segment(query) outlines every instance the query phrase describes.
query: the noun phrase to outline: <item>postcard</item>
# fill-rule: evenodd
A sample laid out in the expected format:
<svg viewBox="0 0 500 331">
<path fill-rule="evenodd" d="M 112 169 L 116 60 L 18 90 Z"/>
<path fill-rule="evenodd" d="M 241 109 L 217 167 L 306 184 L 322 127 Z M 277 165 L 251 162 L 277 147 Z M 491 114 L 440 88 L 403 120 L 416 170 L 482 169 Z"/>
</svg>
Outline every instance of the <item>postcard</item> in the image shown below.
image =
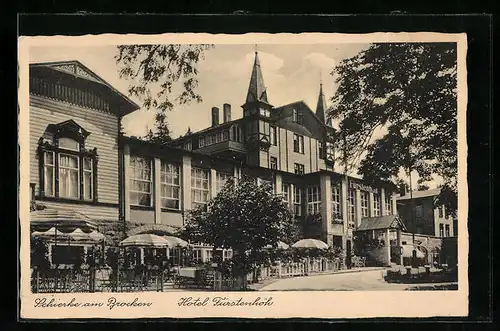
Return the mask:
<svg viewBox="0 0 500 331">
<path fill-rule="evenodd" d="M 468 316 L 467 148 L 466 131 L 467 88 L 466 71 L 467 38 L 465 34 L 401 33 L 338 34 L 328 33 L 275 34 L 253 33 L 239 35 L 176 33 L 153 35 L 111 34 L 79 36 L 40 36 L 19 38 L 20 254 L 20 285 L 21 317 L 26 319 L 147 318 L 343 318 Z"/>
</svg>

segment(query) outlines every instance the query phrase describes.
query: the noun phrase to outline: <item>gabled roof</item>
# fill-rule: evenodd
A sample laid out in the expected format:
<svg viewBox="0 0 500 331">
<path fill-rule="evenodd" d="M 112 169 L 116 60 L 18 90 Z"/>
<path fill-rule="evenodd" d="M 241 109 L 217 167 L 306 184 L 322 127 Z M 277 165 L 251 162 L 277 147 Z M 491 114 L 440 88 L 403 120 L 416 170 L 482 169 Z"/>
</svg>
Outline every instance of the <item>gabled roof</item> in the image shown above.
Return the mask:
<svg viewBox="0 0 500 331">
<path fill-rule="evenodd" d="M 105 87 L 116 95 L 122 103 L 126 105 L 126 109 L 121 109 L 123 116 L 140 108 L 137 104 L 100 77 L 87 67 L 77 60 L 72 60 L 70 61 L 47 62 L 41 63 L 36 63 L 30 64 L 30 72 L 34 69 L 48 69 L 60 73 L 73 76 L 73 77 L 97 84 L 98 86 Z"/>
<path fill-rule="evenodd" d="M 255 52 L 255 58 L 250 80 L 249 86 L 246 99 L 246 103 L 257 102 L 263 102 L 269 104 L 267 96 L 267 93 L 261 69 L 259 57 L 257 52 Z"/>
<path fill-rule="evenodd" d="M 398 215 L 384 215 L 386 216 L 372 217 L 366 217 L 362 218 L 360 226 L 355 231 L 361 231 L 378 230 L 399 228 L 406 232 L 406 227 Z"/>
<path fill-rule="evenodd" d="M 300 100 L 295 102 L 278 107 L 273 109 L 272 113 L 275 120 L 280 121 L 280 126 L 289 130 L 300 134 L 305 135 L 316 137 L 318 133 L 312 132 L 302 125 L 294 122 L 291 119 L 292 114 L 287 112 L 291 109 L 296 108 L 301 110 L 306 111 L 315 119 L 326 132 L 328 129 L 324 122 L 321 121 L 315 113 L 304 101 Z M 335 130 L 332 127 L 331 130 Z"/>
<path fill-rule="evenodd" d="M 434 189 L 422 191 L 413 191 L 411 195 L 409 193 L 403 196 L 396 197 L 396 200 L 410 200 L 411 198 L 416 199 L 420 198 L 437 196 L 441 193 L 441 189 L 437 188 L 438 189 Z"/>
</svg>

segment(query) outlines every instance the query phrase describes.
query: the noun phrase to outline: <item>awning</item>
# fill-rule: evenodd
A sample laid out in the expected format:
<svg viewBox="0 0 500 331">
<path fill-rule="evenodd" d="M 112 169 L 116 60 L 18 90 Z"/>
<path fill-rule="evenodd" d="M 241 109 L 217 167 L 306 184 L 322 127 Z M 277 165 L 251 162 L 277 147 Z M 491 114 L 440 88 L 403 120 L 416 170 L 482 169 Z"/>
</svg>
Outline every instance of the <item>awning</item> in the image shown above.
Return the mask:
<svg viewBox="0 0 500 331">
<path fill-rule="evenodd" d="M 402 253 L 402 256 L 405 258 L 410 258 L 413 256 L 413 252 L 414 246 L 410 245 L 402 245 L 401 249 Z M 420 250 L 418 246 L 416 247 L 415 247 L 417 255 L 416 253 L 416 256 L 418 258 L 425 258 L 425 254 Z"/>
</svg>

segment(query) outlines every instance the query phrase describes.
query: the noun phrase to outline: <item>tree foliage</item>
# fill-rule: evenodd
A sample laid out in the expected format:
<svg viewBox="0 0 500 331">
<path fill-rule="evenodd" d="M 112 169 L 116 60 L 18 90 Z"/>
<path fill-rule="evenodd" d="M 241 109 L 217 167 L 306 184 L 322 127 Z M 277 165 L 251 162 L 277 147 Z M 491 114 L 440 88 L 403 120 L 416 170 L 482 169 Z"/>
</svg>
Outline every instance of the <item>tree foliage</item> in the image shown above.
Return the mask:
<svg viewBox="0 0 500 331">
<path fill-rule="evenodd" d="M 157 112 L 155 119 L 156 123 L 154 132 L 150 129 L 145 138 L 157 142 L 169 141 L 170 137 L 165 112 L 172 109 L 177 104 L 187 104 L 192 101 L 201 102 L 203 98 L 197 93 L 198 81 L 198 62 L 204 59 L 205 51 L 214 46 L 201 44 L 193 45 L 166 44 L 168 45 L 118 45 L 115 59 L 119 67 L 120 78 L 124 78 L 130 81 L 128 92 L 130 96 L 134 96 L 141 100 L 143 107 L 148 110 L 153 109 Z"/>
<path fill-rule="evenodd" d="M 337 141 L 338 148 L 344 151 L 349 163 L 354 164 L 360 161 L 359 173 L 369 182 L 376 182 L 380 180 L 395 180 L 401 170 L 418 172 L 420 183 L 430 180 L 433 175 L 439 175 L 444 181 L 442 191 L 452 192 L 442 201 L 452 213 L 456 210 L 457 174 L 457 84 L 456 44 L 451 43 L 386 43 L 374 44 L 352 57 L 344 60 L 333 70 L 332 75 L 336 75 L 337 91 L 332 99 L 333 105 L 328 115 L 339 120 L 340 131 L 343 137 Z M 381 135 L 379 139 L 374 139 L 374 135 Z"/>
<path fill-rule="evenodd" d="M 143 139 L 150 142 L 155 143 L 162 144 L 168 142 L 172 140 L 165 113 L 161 112 L 157 112 L 155 116 L 155 130 L 149 129 L 147 134 L 145 135 Z"/>
<path fill-rule="evenodd" d="M 232 248 L 234 253 L 232 263 L 243 273 L 249 271 L 254 266 L 264 262 L 268 259 L 264 248 L 269 245 L 276 248 L 279 241 L 289 242 L 293 231 L 294 225 L 293 215 L 281 198 L 274 193 L 271 186 L 267 183 L 258 186 L 253 177 L 244 177 L 235 185 L 233 181 L 229 180 L 218 195 L 209 201 L 207 211 L 200 207 L 191 211 L 188 216 L 186 225 L 182 235 L 186 238 L 195 242 L 200 242 L 212 245 L 214 249 L 221 248 Z"/>
</svg>

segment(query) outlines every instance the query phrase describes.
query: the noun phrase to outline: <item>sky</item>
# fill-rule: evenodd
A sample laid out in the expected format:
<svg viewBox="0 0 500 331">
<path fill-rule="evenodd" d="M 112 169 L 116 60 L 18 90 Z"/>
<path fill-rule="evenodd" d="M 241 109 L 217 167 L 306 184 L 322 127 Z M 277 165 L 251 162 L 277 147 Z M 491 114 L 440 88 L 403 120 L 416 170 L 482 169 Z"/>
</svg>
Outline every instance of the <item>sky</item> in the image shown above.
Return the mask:
<svg viewBox="0 0 500 331">
<path fill-rule="evenodd" d="M 313 110 L 315 110 L 319 92 L 320 79 L 323 84 L 323 90 L 326 97 L 328 106 L 336 88 L 331 71 L 341 60 L 354 56 L 370 44 L 312 44 L 252 45 L 248 44 L 232 45 L 219 44 L 206 52 L 206 56 L 198 65 L 199 72 L 198 76 L 199 84 L 196 92 L 204 98 L 201 103 L 194 102 L 187 105 L 177 106 L 167 114 L 167 118 L 173 139 L 185 133 L 190 128 L 192 132 L 211 126 L 211 107 L 220 107 L 222 119 L 222 104 L 229 103 L 232 107 L 232 119 L 242 118 L 242 105 L 245 101 L 255 54 L 257 48 L 269 102 L 275 107 L 302 100 Z M 122 93 L 127 95 L 129 81 L 120 78 L 114 57 L 117 53 L 116 45 L 97 46 L 91 47 L 87 45 L 83 47 L 68 46 L 34 47 L 30 48 L 30 63 L 77 60 L 83 64 Z M 126 135 L 142 136 L 146 134 L 148 127 L 153 127 L 155 111 L 141 109 L 124 117 L 122 122 Z M 134 101 L 141 106 L 140 100 L 130 97 Z M 429 183 L 432 188 L 436 183 Z"/>
</svg>

